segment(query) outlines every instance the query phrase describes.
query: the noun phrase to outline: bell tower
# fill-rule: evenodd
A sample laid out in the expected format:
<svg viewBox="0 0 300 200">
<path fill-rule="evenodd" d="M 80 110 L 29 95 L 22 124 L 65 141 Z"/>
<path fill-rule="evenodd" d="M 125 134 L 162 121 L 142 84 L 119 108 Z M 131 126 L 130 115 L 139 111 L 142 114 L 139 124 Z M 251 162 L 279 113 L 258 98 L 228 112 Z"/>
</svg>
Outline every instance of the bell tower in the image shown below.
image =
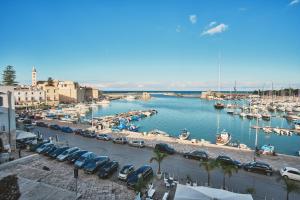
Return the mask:
<svg viewBox="0 0 300 200">
<path fill-rule="evenodd" d="M 37 72 L 34 66 L 33 65 L 32 72 L 32 87 L 36 87 L 37 85 Z"/>
</svg>

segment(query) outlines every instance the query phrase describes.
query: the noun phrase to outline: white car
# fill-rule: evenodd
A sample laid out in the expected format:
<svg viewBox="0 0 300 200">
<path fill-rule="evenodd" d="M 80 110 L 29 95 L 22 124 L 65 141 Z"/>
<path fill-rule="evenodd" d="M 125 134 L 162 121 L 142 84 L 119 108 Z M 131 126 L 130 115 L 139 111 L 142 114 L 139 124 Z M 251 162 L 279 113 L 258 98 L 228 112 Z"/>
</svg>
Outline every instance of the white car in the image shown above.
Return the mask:
<svg viewBox="0 0 300 200">
<path fill-rule="evenodd" d="M 300 170 L 299 170 L 295 168 L 290 167 L 286 167 L 280 170 L 280 172 L 281 176 L 286 177 L 289 179 L 293 180 L 300 181 Z"/>
</svg>

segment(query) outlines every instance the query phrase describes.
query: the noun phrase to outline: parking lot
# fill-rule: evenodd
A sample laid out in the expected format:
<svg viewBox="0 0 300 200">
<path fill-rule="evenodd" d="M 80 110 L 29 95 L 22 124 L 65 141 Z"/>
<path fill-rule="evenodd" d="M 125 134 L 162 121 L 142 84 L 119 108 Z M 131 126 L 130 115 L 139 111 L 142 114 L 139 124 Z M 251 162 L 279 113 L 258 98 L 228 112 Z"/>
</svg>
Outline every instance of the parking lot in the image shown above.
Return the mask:
<svg viewBox="0 0 300 200">
<path fill-rule="evenodd" d="M 110 157 L 110 159 L 117 160 L 121 166 L 128 164 L 133 164 L 137 167 L 147 164 L 151 165 L 156 172 L 157 168 L 157 163 L 148 163 L 153 154 L 153 149 L 149 148 L 137 148 L 126 145 L 114 144 L 109 141 L 100 141 L 93 138 L 88 138 L 73 134 L 63 133 L 59 131 L 55 131 L 45 128 L 38 127 L 33 131 L 39 131 L 43 134 L 45 138 L 58 136 L 59 140 L 63 141 L 71 146 L 74 146 L 91 151 L 99 155 L 106 155 Z M 246 172 L 243 170 L 239 170 L 238 174 L 234 174 L 230 179 L 226 178 L 226 185 L 229 190 L 236 192 L 244 193 L 249 188 L 255 188 L 254 199 L 283 199 L 285 196 L 285 192 L 282 183 L 276 181 L 278 174 L 269 177 L 264 175 Z M 176 154 L 175 155 L 169 156 L 162 162 L 162 171 L 170 173 L 179 179 L 180 182 L 185 183 L 187 175 L 193 178 L 191 179 L 199 185 L 205 185 L 207 178 L 207 173 L 199 167 L 199 162 L 192 160 L 188 160 L 182 157 L 182 155 Z M 212 172 L 212 186 L 216 188 L 221 188 L 223 176 L 222 172 L 218 168 Z M 289 199 L 298 199 L 300 198 L 299 194 L 292 193 Z M 115 176 L 110 179 L 114 182 L 118 182 Z"/>
</svg>

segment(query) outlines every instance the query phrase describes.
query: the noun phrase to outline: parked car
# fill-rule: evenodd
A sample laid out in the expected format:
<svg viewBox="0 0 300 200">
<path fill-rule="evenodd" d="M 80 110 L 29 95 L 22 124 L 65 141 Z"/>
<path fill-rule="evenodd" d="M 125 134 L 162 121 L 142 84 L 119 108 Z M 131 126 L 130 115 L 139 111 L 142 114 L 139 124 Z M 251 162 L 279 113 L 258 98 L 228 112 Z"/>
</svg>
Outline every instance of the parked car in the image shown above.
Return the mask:
<svg viewBox="0 0 300 200">
<path fill-rule="evenodd" d="M 271 176 L 273 172 L 272 167 L 269 165 L 265 163 L 259 162 L 252 162 L 245 164 L 244 167 L 245 170 L 250 172 L 254 172 L 266 174 L 266 175 Z"/>
<path fill-rule="evenodd" d="M 228 156 L 219 156 L 215 159 L 222 164 L 227 165 L 232 165 L 238 168 L 241 168 L 242 167 L 242 163 L 236 160 L 234 160 Z"/>
<path fill-rule="evenodd" d="M 96 137 L 96 133 L 91 131 L 89 131 L 85 136 L 89 138 L 95 138 Z"/>
<path fill-rule="evenodd" d="M 73 129 L 67 126 L 63 126 L 62 128 L 61 126 L 61 131 L 67 133 L 73 133 Z"/>
<path fill-rule="evenodd" d="M 129 144 L 130 146 L 142 148 L 145 147 L 145 144 L 143 140 L 132 140 L 134 141 L 130 141 Z"/>
<path fill-rule="evenodd" d="M 44 122 L 36 122 L 36 126 L 43 127 L 49 127 L 47 126 L 49 125 Z"/>
<path fill-rule="evenodd" d="M 58 148 L 53 152 L 48 155 L 52 158 L 55 158 L 61 154 L 65 151 L 69 149 L 69 147 L 60 147 Z"/>
<path fill-rule="evenodd" d="M 59 125 L 55 124 L 51 124 L 50 126 L 49 124 L 49 128 L 53 130 L 61 130 L 61 127 Z"/>
<path fill-rule="evenodd" d="M 49 154 L 55 151 L 58 147 L 59 146 L 54 146 L 56 145 L 52 146 L 51 146 L 44 149 L 41 153 L 44 155 L 49 156 Z"/>
<path fill-rule="evenodd" d="M 147 181 L 152 175 L 153 177 L 153 170 L 151 166 L 145 165 L 139 168 L 130 175 L 128 177 L 127 182 L 127 186 L 132 189 L 134 189 L 140 177 L 143 177 L 143 180 Z"/>
<path fill-rule="evenodd" d="M 46 143 L 42 145 L 36 149 L 37 154 L 38 153 L 41 153 L 44 149 L 50 146 L 54 146 L 54 144 L 52 143 Z"/>
<path fill-rule="evenodd" d="M 127 142 L 127 141 L 126 137 L 118 137 L 113 139 L 113 143 L 122 144 L 126 144 Z"/>
<path fill-rule="evenodd" d="M 175 152 L 176 151 L 167 144 L 163 143 L 159 143 L 155 145 L 155 149 L 161 152 L 163 152 L 169 154 L 174 154 Z"/>
<path fill-rule="evenodd" d="M 75 129 L 74 132 L 76 135 L 81 135 L 83 131 L 82 129 Z"/>
<path fill-rule="evenodd" d="M 92 152 L 88 152 L 84 154 L 79 157 L 75 162 L 75 167 L 78 168 L 82 168 L 86 162 L 95 158 L 96 158 L 96 154 L 95 154 Z"/>
<path fill-rule="evenodd" d="M 134 166 L 130 164 L 131 165 L 127 165 L 123 166 L 123 167 L 120 171 L 118 177 L 121 181 L 122 180 L 126 181 L 129 175 L 133 173 L 134 171 Z"/>
<path fill-rule="evenodd" d="M 58 156 L 57 155 L 57 160 L 62 161 L 68 160 L 66 159 L 73 154 L 75 152 L 77 152 L 81 150 L 77 147 L 72 147 L 65 151 L 61 154 Z"/>
<path fill-rule="evenodd" d="M 88 174 L 90 174 L 94 173 L 100 168 L 106 164 L 110 160 L 108 156 L 100 156 L 98 157 L 97 157 L 93 159 L 91 159 L 87 161 L 86 162 L 83 167 L 84 172 Z"/>
<path fill-rule="evenodd" d="M 195 151 L 192 151 L 188 152 L 183 154 L 185 155 L 183 155 L 185 158 L 198 160 L 203 161 L 207 161 L 209 157 L 207 153 L 205 151 L 193 150 Z"/>
<path fill-rule="evenodd" d="M 299 170 L 295 168 L 289 167 L 284 167 L 286 168 L 282 168 L 280 171 L 281 176 L 292 180 L 300 181 L 300 170 Z"/>
<path fill-rule="evenodd" d="M 35 127 L 33 125 L 29 124 L 24 124 L 24 130 L 28 132 L 32 132 L 32 131 Z"/>
<path fill-rule="evenodd" d="M 116 171 L 117 171 L 119 164 L 117 161 L 109 161 L 100 168 L 98 174 L 97 174 L 99 178 L 107 178 L 111 175 Z"/>
<path fill-rule="evenodd" d="M 108 141 L 112 139 L 109 135 L 105 134 L 98 134 L 96 138 L 100 140 L 103 140 Z"/>
<path fill-rule="evenodd" d="M 78 159 L 84 154 L 88 152 L 87 150 L 81 150 L 79 151 L 74 153 L 69 156 L 67 160 L 72 163 L 73 163 Z"/>
<path fill-rule="evenodd" d="M 38 148 L 42 146 L 42 145 L 51 142 L 49 140 L 45 140 L 37 144 L 31 144 L 30 147 L 31 152 L 32 151 L 36 151 L 37 149 Z"/>
</svg>

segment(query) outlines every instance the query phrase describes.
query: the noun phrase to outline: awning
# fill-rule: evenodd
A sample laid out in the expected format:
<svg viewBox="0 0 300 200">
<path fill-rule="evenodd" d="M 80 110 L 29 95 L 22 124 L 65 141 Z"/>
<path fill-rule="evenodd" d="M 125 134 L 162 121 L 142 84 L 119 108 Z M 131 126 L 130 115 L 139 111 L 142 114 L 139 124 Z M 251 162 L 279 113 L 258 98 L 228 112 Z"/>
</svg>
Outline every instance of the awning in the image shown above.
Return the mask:
<svg viewBox="0 0 300 200">
<path fill-rule="evenodd" d="M 195 186 L 197 187 L 178 184 L 177 183 L 177 188 L 175 194 L 174 200 L 253 200 L 252 196 L 249 194 L 242 194 L 230 192 L 225 190 L 212 188 L 200 186 Z"/>
<path fill-rule="evenodd" d="M 19 140 L 31 138 L 37 138 L 37 136 L 33 133 L 20 130 L 16 130 L 16 140 Z"/>
</svg>

